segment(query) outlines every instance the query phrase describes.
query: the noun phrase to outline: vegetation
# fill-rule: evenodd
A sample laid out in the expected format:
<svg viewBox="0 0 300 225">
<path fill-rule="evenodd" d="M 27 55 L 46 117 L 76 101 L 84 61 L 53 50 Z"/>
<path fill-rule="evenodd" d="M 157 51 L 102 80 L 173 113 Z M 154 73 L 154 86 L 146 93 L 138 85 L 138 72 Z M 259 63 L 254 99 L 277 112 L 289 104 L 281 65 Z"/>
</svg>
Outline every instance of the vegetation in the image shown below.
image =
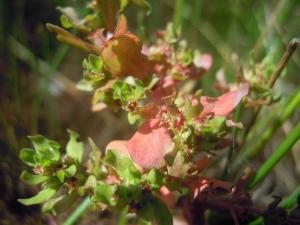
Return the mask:
<svg viewBox="0 0 300 225">
<path fill-rule="evenodd" d="M 289 72 L 285 70 L 300 43 L 298 38 L 291 39 L 281 58 L 279 53 L 273 55 L 270 51 L 276 44 L 265 45 L 270 27 L 266 28 L 249 55 L 241 59 L 236 55 L 230 58 L 231 51 L 205 22 L 199 23 L 205 27 L 200 30 L 216 49 L 209 52 L 199 49 L 185 40 L 186 24 L 197 26 L 202 1 L 189 2 L 177 0 L 174 5 L 173 23 L 167 23 L 165 30 L 147 27 L 147 17 L 157 13 L 156 3 L 150 4 L 143 0 L 126 1 L 122 0 L 83 2 L 85 7 L 57 7 L 61 13 L 60 22 L 62 27 L 47 22 L 46 28 L 60 41 L 82 50 L 86 55 L 82 62 L 83 75 L 76 87 L 91 97 L 92 110 L 101 114 L 114 112 L 126 116 L 128 122 L 137 130 L 131 135 L 125 130 L 124 139 L 106 142 L 102 152 L 91 137 L 83 143 L 78 133 L 68 129 L 69 138 L 65 146 L 42 135 L 28 136 L 34 148 L 23 148 L 18 155 L 32 170 L 25 169 L 20 178 L 29 185 L 39 185 L 40 191 L 33 197 L 18 199 L 24 205 L 42 204 L 42 212 L 58 216 L 65 212 L 70 215 L 62 224 L 74 224 L 90 209 L 104 214 L 108 212 L 121 224 L 176 224 L 178 220 L 184 220 L 186 224 L 239 224 L 297 224 L 299 220 L 298 188 L 280 204 L 281 197 L 274 197 L 274 201 L 263 208 L 253 201 L 253 191 L 261 181 L 265 181 L 272 170 L 297 142 L 300 134 L 298 122 L 274 152 L 268 155 L 268 160 L 260 165 L 256 172 L 248 164 L 259 157 L 273 136 L 294 113 L 299 103 L 299 90 L 287 101 L 282 97 L 274 86 L 281 76 Z M 46 95 L 44 88 L 50 85 L 51 77 L 68 52 L 68 47 L 59 48 L 52 63 L 39 60 L 23 45 L 13 38 L 9 38 L 10 46 L 16 50 L 14 54 L 44 75 L 41 86 L 41 95 L 34 105 L 39 106 Z M 275 108 L 286 101 L 281 113 L 270 115 L 266 121 L 267 109 Z M 194 5 L 196 19 L 187 18 L 187 12 Z M 212 65 L 221 65 L 223 60 L 227 70 L 216 71 Z M 136 34 L 128 27 L 136 21 L 138 29 Z M 244 27 L 254 28 L 250 17 Z M 69 83 L 62 76 L 58 76 L 60 83 Z M 281 12 L 283 6 L 279 3 L 275 9 Z M 114 130 L 114 124 L 108 124 L 108 130 Z M 133 15 L 130 11 L 136 13 L 137 20 L 132 19 Z M 216 80 L 209 74 L 216 72 Z M 128 124 L 123 119 L 116 123 Z M 268 26 L 274 27 L 274 18 Z M 19 103 L 15 101 L 17 109 L 21 110 Z M 16 88 L 16 100 L 20 94 Z M 50 97 L 49 108 L 54 101 Z M 36 119 L 35 131 L 39 130 Z M 71 88 L 70 93 L 78 92 Z M 108 140 L 112 138 L 108 131 Z M 76 208 L 71 214 L 70 209 Z"/>
</svg>

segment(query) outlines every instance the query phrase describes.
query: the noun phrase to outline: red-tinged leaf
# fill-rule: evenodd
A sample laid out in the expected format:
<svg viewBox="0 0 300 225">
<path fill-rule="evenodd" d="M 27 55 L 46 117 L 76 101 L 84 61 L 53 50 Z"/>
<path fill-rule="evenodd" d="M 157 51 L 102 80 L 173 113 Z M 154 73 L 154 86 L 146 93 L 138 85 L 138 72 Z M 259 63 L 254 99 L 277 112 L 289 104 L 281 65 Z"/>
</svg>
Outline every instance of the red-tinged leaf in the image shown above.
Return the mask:
<svg viewBox="0 0 300 225">
<path fill-rule="evenodd" d="M 165 186 L 163 184 L 159 190 L 160 196 L 159 196 L 162 201 L 170 208 L 175 208 L 176 206 L 176 201 L 175 197 L 171 191 Z"/>
<path fill-rule="evenodd" d="M 166 98 L 166 97 L 171 96 L 173 95 L 173 91 L 175 83 L 171 76 L 166 76 L 168 77 L 161 78 L 159 82 L 152 90 L 150 94 L 153 101 L 157 104 L 161 104 Z"/>
<path fill-rule="evenodd" d="M 213 59 L 211 55 L 209 54 L 203 54 L 200 56 L 195 58 L 194 63 L 197 66 L 195 67 L 201 68 L 207 71 L 211 68 L 213 61 Z"/>
<path fill-rule="evenodd" d="M 106 151 L 111 150 L 116 150 L 120 151 L 125 154 L 129 156 L 128 150 L 126 146 L 127 141 L 121 140 L 116 140 L 109 142 L 107 146 L 106 147 Z"/>
<path fill-rule="evenodd" d="M 169 132 L 166 126 L 162 124 L 159 119 L 150 119 L 145 122 L 141 127 L 126 144 L 128 151 L 133 161 L 137 164 L 143 168 L 148 169 L 155 168 L 159 168 L 165 165 L 164 156 L 173 149 L 174 144 L 173 143 Z"/>
<path fill-rule="evenodd" d="M 249 85 L 248 83 L 244 83 L 236 90 L 226 93 L 221 96 L 217 98 L 210 98 L 205 96 L 201 97 L 200 101 L 203 106 L 203 110 L 201 114 L 201 116 L 205 115 L 210 114 L 217 116 L 226 116 L 231 113 L 234 109 L 239 103 L 243 97 L 247 95 L 249 91 Z"/>
<path fill-rule="evenodd" d="M 120 16 L 120 17 L 114 33 L 115 36 L 122 34 L 127 33 L 127 28 L 128 28 L 127 24 L 127 20 L 125 16 L 123 15 Z"/>
<path fill-rule="evenodd" d="M 219 194 L 219 192 L 231 193 L 233 189 L 233 185 L 231 183 L 219 180 L 203 177 L 193 177 L 184 180 L 184 184 L 189 188 L 194 198 L 197 198 L 202 197 L 207 198 L 207 195 L 212 194 Z"/>
<path fill-rule="evenodd" d="M 131 75 L 139 78 L 143 79 L 147 73 L 147 62 L 145 57 L 141 53 L 142 48 L 142 44 L 137 36 L 129 33 L 126 33 L 115 36 L 107 41 L 105 47 L 102 52 L 102 56 L 106 69 L 111 73 L 113 77 L 123 77 Z"/>
</svg>

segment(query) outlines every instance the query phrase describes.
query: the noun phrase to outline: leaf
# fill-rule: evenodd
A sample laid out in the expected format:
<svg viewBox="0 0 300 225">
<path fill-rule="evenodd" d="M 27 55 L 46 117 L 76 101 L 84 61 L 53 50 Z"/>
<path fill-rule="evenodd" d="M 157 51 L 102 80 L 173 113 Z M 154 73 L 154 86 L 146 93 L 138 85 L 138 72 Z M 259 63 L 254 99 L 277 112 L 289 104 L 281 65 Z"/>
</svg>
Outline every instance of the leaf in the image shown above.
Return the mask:
<svg viewBox="0 0 300 225">
<path fill-rule="evenodd" d="M 76 85 L 76 88 L 79 90 L 89 92 L 93 91 L 93 89 L 94 89 L 92 84 L 90 84 L 92 83 L 84 79 L 80 80 Z"/>
<path fill-rule="evenodd" d="M 76 191 L 73 191 L 69 194 L 60 196 L 52 199 L 48 201 L 43 204 L 42 211 L 43 213 L 47 213 L 51 212 L 55 214 L 61 213 L 66 211 L 67 210 L 71 207 L 72 207 L 78 198 L 78 195 Z"/>
<path fill-rule="evenodd" d="M 60 158 L 60 147 L 59 143 L 56 142 L 48 139 L 41 135 L 36 135 L 34 136 L 30 136 L 29 138 L 31 141 L 34 147 L 36 153 L 34 156 L 34 160 L 40 165 L 44 167 L 48 166 L 55 165 L 59 162 Z"/>
<path fill-rule="evenodd" d="M 187 121 L 190 121 L 191 120 L 199 115 L 199 108 L 200 110 L 199 104 L 193 105 L 192 101 L 190 99 L 186 99 L 184 102 L 183 111 L 184 116 Z"/>
<path fill-rule="evenodd" d="M 25 163 L 30 166 L 35 167 L 36 163 L 34 159 L 34 157 L 35 153 L 33 149 L 27 148 L 23 148 L 20 153 L 20 156 L 19 156 L 21 160 Z"/>
<path fill-rule="evenodd" d="M 142 44 L 137 36 L 130 33 L 125 33 L 127 34 L 122 34 L 114 37 L 110 39 L 106 42 L 106 46 L 103 50 L 101 55 L 103 59 L 104 64 L 106 68 L 111 74 L 114 77 L 120 77 L 133 76 L 142 79 L 148 74 L 146 60 L 141 53 L 142 49 Z"/>
<path fill-rule="evenodd" d="M 66 174 L 64 170 L 62 169 L 63 170 L 59 170 L 56 174 L 56 175 L 59 180 L 59 181 L 63 183 L 65 180 L 65 178 Z"/>
<path fill-rule="evenodd" d="M 120 10 L 123 11 L 128 4 L 129 2 L 129 0 L 120 0 Z"/>
<path fill-rule="evenodd" d="M 134 79 L 133 78 L 133 83 L 131 84 L 128 83 L 127 80 L 122 81 L 120 80 L 116 81 L 113 87 L 113 99 L 116 100 L 120 100 L 122 104 L 122 105 L 126 105 L 130 102 L 136 102 L 143 98 L 144 97 L 145 89 L 142 82 L 140 80 Z"/>
<path fill-rule="evenodd" d="M 153 206 L 155 222 L 156 220 L 157 224 L 158 225 L 173 225 L 173 219 L 171 214 L 168 208 L 159 198 L 153 197 L 152 206 Z"/>
<path fill-rule="evenodd" d="M 203 117 L 203 115 L 212 114 L 216 116 L 226 116 L 231 113 L 234 109 L 239 103 L 243 97 L 247 95 L 249 91 L 249 83 L 244 83 L 236 90 L 226 93 L 222 95 L 217 98 L 211 98 L 204 96 L 201 97 L 200 101 L 203 106 L 203 110 L 201 114 Z"/>
<path fill-rule="evenodd" d="M 61 15 L 60 19 L 61 23 L 64 28 L 68 29 L 72 27 L 72 25 L 69 19 L 66 15 Z"/>
<path fill-rule="evenodd" d="M 97 179 L 94 175 L 90 175 L 85 182 L 84 186 L 82 186 L 86 189 L 92 188 L 93 190 L 97 185 Z"/>
<path fill-rule="evenodd" d="M 134 162 L 143 168 L 150 169 L 155 168 L 159 168 L 165 165 L 164 156 L 168 153 L 173 150 L 174 145 L 171 138 L 169 131 L 165 125 L 161 124 L 160 119 L 150 119 L 145 122 L 141 127 L 126 144 L 130 156 Z"/>
<path fill-rule="evenodd" d="M 106 152 L 105 161 L 106 162 L 113 166 L 119 176 L 124 179 L 129 183 L 134 184 L 140 183 L 141 179 L 141 174 L 137 168 L 135 166 L 130 158 L 120 151 L 114 149 L 110 149 L 112 150 Z"/>
<path fill-rule="evenodd" d="M 154 216 L 154 210 L 153 206 L 150 201 L 149 201 L 142 204 L 142 208 L 138 211 L 137 215 L 138 219 L 138 224 L 141 225 L 150 225 L 154 224 L 152 223 Z"/>
<path fill-rule="evenodd" d="M 73 131 L 69 130 L 68 130 L 70 137 L 69 142 L 68 142 L 66 147 L 67 155 L 73 159 L 76 163 L 80 163 L 82 162 L 82 158 L 84 149 L 84 144 L 81 142 L 77 141 L 78 137 L 79 139 L 79 134 Z"/>
<path fill-rule="evenodd" d="M 89 54 L 88 58 L 86 58 L 84 59 L 82 64 L 83 68 L 90 72 L 98 73 L 102 72 L 103 63 L 102 59 L 98 56 L 94 54 Z"/>
<path fill-rule="evenodd" d="M 119 18 L 119 20 L 114 33 L 116 35 L 123 34 L 127 32 L 127 20 L 126 18 L 122 13 Z M 122 7 L 122 0 L 121 1 L 121 9 Z M 124 0 L 123 1 L 124 3 Z"/>
<path fill-rule="evenodd" d="M 205 136 L 212 136 L 216 135 L 223 130 L 226 126 L 226 119 L 225 117 L 217 116 L 212 119 L 208 120 L 204 125 L 201 130 L 201 133 Z"/>
<path fill-rule="evenodd" d="M 94 200 L 97 201 L 101 202 L 105 204 L 111 205 L 111 206 L 116 204 L 115 200 L 113 198 L 115 191 L 115 187 L 109 184 L 102 183 L 98 183 L 96 187 L 94 189 L 95 193 Z"/>
<path fill-rule="evenodd" d="M 95 54 L 99 54 L 101 53 L 101 49 L 89 43 L 82 40 L 66 30 L 60 27 L 53 24 L 47 23 L 46 26 L 49 31 L 52 32 L 56 33 L 57 37 L 56 35 L 57 40 L 61 41 L 68 44 L 81 49 L 87 52 L 93 53 Z"/>
<path fill-rule="evenodd" d="M 128 116 L 128 120 L 129 124 L 133 125 L 134 124 L 140 120 L 141 119 L 140 115 L 139 115 L 132 113 L 129 112 L 127 116 Z"/>
<path fill-rule="evenodd" d="M 160 172 L 160 171 L 156 169 L 152 169 L 152 171 L 151 169 L 147 175 L 146 180 L 149 184 L 150 184 L 152 188 L 157 189 L 158 189 L 163 185 L 164 181 L 164 174 Z"/>
<path fill-rule="evenodd" d="M 48 180 L 49 178 L 48 176 L 38 175 L 34 175 L 27 172 L 28 171 L 23 171 L 20 177 L 24 181 L 28 184 L 32 185 L 36 185 L 44 182 Z"/>
<path fill-rule="evenodd" d="M 69 167 L 65 169 L 66 174 L 68 177 L 72 177 L 76 174 L 77 170 L 77 169 L 76 165 L 73 165 L 69 166 Z"/>
<path fill-rule="evenodd" d="M 56 191 L 56 190 L 51 188 L 47 188 L 39 192 L 36 196 L 26 199 L 18 199 L 19 202 L 25 205 L 30 205 L 39 204 L 44 202 L 50 199 L 55 195 Z"/>
<path fill-rule="evenodd" d="M 185 163 L 184 155 L 183 155 L 182 151 L 178 151 L 175 158 L 172 166 L 168 167 L 168 174 L 175 177 L 182 177 L 186 175 L 188 171 L 189 167 L 187 163 Z"/>
</svg>

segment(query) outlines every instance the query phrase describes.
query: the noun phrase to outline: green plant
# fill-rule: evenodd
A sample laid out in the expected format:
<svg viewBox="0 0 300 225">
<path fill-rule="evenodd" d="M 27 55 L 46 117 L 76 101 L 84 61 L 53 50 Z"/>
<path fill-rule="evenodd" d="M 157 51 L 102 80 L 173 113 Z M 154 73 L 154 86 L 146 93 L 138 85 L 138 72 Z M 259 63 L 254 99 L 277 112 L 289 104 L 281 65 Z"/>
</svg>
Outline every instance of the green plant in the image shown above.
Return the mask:
<svg viewBox="0 0 300 225">
<path fill-rule="evenodd" d="M 181 85 L 192 80 L 198 80 L 209 71 L 213 60 L 211 55 L 195 50 L 190 50 L 181 38 L 180 25 L 182 20 L 180 11 L 183 1 L 177 1 L 176 13 L 174 17 L 174 25 L 168 24 L 165 31 L 158 32 L 155 42 L 144 45 L 138 36 L 128 31 L 127 20 L 123 13 L 128 3 L 133 3 L 150 11 L 150 5 L 144 0 L 99 0 L 88 3 L 89 13 L 83 18 L 79 18 L 74 10 L 59 8 L 62 12 L 61 23 L 64 28 L 51 24 L 47 24 L 48 31 L 56 33 L 58 40 L 86 51 L 89 55 L 82 61 L 83 77 L 77 86 L 80 90 L 92 93 L 92 103 L 99 108 L 108 108 L 112 110 L 123 110 L 127 112 L 129 124 L 140 124 L 138 131 L 128 140 L 111 141 L 106 148 L 104 155 L 89 138 L 90 153 L 87 158 L 83 158 L 84 148 L 83 142 L 78 141 L 79 135 L 73 131 L 69 131 L 70 139 L 63 151 L 61 145 L 40 135 L 30 137 L 34 149 L 25 148 L 21 151 L 20 158 L 33 169 L 34 174 L 23 172 L 21 178 L 30 185 L 41 184 L 42 190 L 32 198 L 19 200 L 23 205 L 43 204 L 43 211 L 56 214 L 64 211 L 77 202 L 80 197 L 87 197 L 65 224 L 73 224 L 88 206 L 102 211 L 107 210 L 117 211 L 122 215 L 134 214 L 134 222 L 140 224 L 150 224 L 154 221 L 160 225 L 168 225 L 173 223 L 171 211 L 181 210 L 189 224 L 203 224 L 206 219 L 206 211 L 226 210 L 237 224 L 242 220 L 247 223 L 254 216 L 259 216 L 263 213 L 252 206 L 252 201 L 247 189 L 249 179 L 247 175 L 238 177 L 237 182 L 223 181 L 215 177 L 205 176 L 205 171 L 213 159 L 214 152 L 230 147 L 230 133 L 234 142 L 228 156 L 225 177 L 230 177 L 238 129 L 244 128 L 239 117 L 244 108 L 258 108 L 252 117 L 255 119 L 262 105 L 270 105 L 279 100 L 278 96 L 272 92 L 272 87 L 298 44 L 298 40 L 293 41 L 293 51 L 289 51 L 284 57 L 285 61 L 277 67 L 269 63 L 267 58 L 258 65 L 249 65 L 245 73 L 241 72 L 232 91 L 227 83 L 219 84 L 220 89 L 223 94 L 216 98 L 206 97 L 201 89 L 186 91 Z M 262 169 L 263 176 L 258 175 L 260 180 L 266 175 L 270 168 L 274 166 L 292 146 L 299 137 L 298 125 L 284 145 Z M 66 29 L 76 29 L 80 34 L 80 38 Z M 233 121 L 229 115 L 238 107 Z M 249 187 L 254 187 L 258 180 L 256 176 Z"/>
</svg>

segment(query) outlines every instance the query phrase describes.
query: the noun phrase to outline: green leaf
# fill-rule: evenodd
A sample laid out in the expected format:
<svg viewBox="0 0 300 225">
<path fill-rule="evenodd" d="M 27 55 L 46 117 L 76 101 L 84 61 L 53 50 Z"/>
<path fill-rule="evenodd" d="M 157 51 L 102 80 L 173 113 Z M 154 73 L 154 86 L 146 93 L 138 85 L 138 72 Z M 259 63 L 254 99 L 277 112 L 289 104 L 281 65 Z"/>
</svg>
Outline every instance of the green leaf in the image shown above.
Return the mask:
<svg viewBox="0 0 300 225">
<path fill-rule="evenodd" d="M 160 172 L 160 171 L 156 169 L 151 169 L 153 170 L 150 170 L 146 177 L 146 181 L 150 184 L 152 188 L 157 189 L 158 189 L 163 185 L 164 181 L 164 174 Z"/>
<path fill-rule="evenodd" d="M 68 29 L 72 27 L 72 23 L 71 25 L 69 18 L 65 15 L 61 15 L 60 20 L 61 23 L 64 28 Z"/>
<path fill-rule="evenodd" d="M 140 120 L 141 118 L 141 116 L 140 115 L 129 112 L 128 111 L 128 115 L 126 116 L 128 116 L 128 120 L 129 124 L 133 125 L 134 124 Z"/>
<path fill-rule="evenodd" d="M 187 99 L 186 101 L 185 99 L 183 110 L 184 114 L 184 118 L 185 117 L 187 121 L 189 121 L 198 116 L 200 112 L 200 107 L 198 106 L 193 106 L 191 100 Z"/>
<path fill-rule="evenodd" d="M 138 219 L 137 223 L 139 224 L 137 225 L 150 225 L 154 224 L 152 223 L 154 216 L 154 209 L 152 204 L 150 203 L 152 202 L 145 202 L 145 204 L 142 204 L 142 206 L 141 210 L 138 211 L 137 215 Z"/>
<path fill-rule="evenodd" d="M 56 174 L 56 175 L 59 180 L 59 181 L 63 183 L 65 180 L 65 178 L 66 174 L 64 170 L 62 169 L 63 170 L 59 170 Z"/>
<path fill-rule="evenodd" d="M 139 99 L 143 97 L 145 90 L 144 90 L 145 88 L 143 84 L 140 80 L 136 79 L 135 80 L 134 96 L 134 99 L 138 100 Z"/>
<path fill-rule="evenodd" d="M 143 84 L 140 80 L 136 79 L 131 78 L 133 77 L 127 77 L 133 79 L 127 79 L 123 81 L 119 80 L 114 84 L 113 88 L 114 90 L 113 95 L 113 99 L 116 100 L 120 100 L 124 106 L 125 105 L 131 101 L 137 101 L 143 98 L 144 97 L 145 89 L 144 85 Z"/>
<path fill-rule="evenodd" d="M 91 163 L 91 168 L 92 174 L 99 178 L 105 177 L 105 176 L 107 173 L 107 171 L 103 171 L 103 167 L 101 161 L 101 151 L 90 137 L 88 140 L 91 147 L 91 151 L 89 155 L 89 156 Z"/>
<path fill-rule="evenodd" d="M 33 149 L 27 148 L 23 148 L 20 153 L 20 156 L 19 156 L 21 160 L 25 163 L 30 166 L 35 167 L 36 163 L 34 159 L 34 157 L 35 153 Z"/>
<path fill-rule="evenodd" d="M 123 153 L 117 150 L 111 150 L 106 152 L 105 161 L 113 166 L 119 176 L 124 179 L 129 183 L 135 184 L 140 183 L 141 179 L 141 174 L 140 172 L 135 166 L 131 159 Z"/>
<path fill-rule="evenodd" d="M 128 4 L 129 2 L 129 0 L 120 0 L 120 10 L 123 11 Z"/>
<path fill-rule="evenodd" d="M 83 187 L 86 189 L 92 188 L 93 189 L 96 187 L 97 183 L 97 179 L 94 175 L 90 175 L 85 182 Z"/>
<path fill-rule="evenodd" d="M 77 141 L 78 137 L 79 139 L 79 134 L 76 133 L 76 132 L 69 130 L 68 130 L 70 137 L 69 142 L 68 142 L 66 147 L 67 155 L 73 159 L 76 163 L 80 163 L 82 162 L 82 158 L 84 149 L 84 144 L 81 142 Z"/>
<path fill-rule="evenodd" d="M 50 199 L 55 195 L 56 191 L 56 190 L 51 188 L 47 188 L 39 192 L 36 196 L 26 199 L 18 199 L 19 202 L 25 205 L 29 205 L 40 204 Z"/>
<path fill-rule="evenodd" d="M 26 171 L 23 171 L 20 177 L 21 177 L 22 180 L 28 184 L 32 185 L 36 185 L 44 182 L 48 180 L 50 178 L 47 176 L 39 175 L 35 175 L 31 174 Z"/>
<path fill-rule="evenodd" d="M 201 133 L 206 136 L 214 136 L 221 132 L 226 126 L 225 125 L 226 118 L 218 116 L 219 117 L 214 117 L 214 118 L 207 121 L 204 125 L 201 130 Z"/>
<path fill-rule="evenodd" d="M 93 54 L 89 54 L 88 58 L 84 59 L 82 64 L 83 68 L 89 72 L 100 73 L 102 73 L 103 63 L 102 59 L 98 56 Z"/>
<path fill-rule="evenodd" d="M 60 147 L 59 143 L 56 142 L 48 139 L 41 135 L 34 135 L 36 136 L 31 136 L 29 137 L 34 147 L 36 153 L 34 157 L 35 161 L 39 164 L 44 167 L 53 165 L 57 164 L 60 159 Z"/>
<path fill-rule="evenodd" d="M 188 171 L 189 167 L 187 163 L 185 163 L 185 160 L 184 155 L 182 151 L 178 151 L 175 158 L 173 163 L 172 166 L 168 167 L 168 174 L 175 177 L 182 177 L 186 175 Z"/>
<path fill-rule="evenodd" d="M 68 177 L 72 177 L 76 174 L 77 170 L 77 169 L 76 165 L 73 165 L 69 166 L 69 167 L 65 169 L 66 174 Z"/>
<path fill-rule="evenodd" d="M 157 225 L 173 225 L 173 219 L 171 214 L 167 206 L 158 198 L 154 197 L 152 203 L 153 208 L 154 212 L 154 216 L 155 220 L 157 223 Z"/>
<path fill-rule="evenodd" d="M 134 201 L 139 202 L 142 197 L 142 189 L 140 185 L 141 184 L 133 185 L 129 185 L 125 184 L 127 185 L 118 185 L 116 192 L 116 194 L 119 198 L 120 199 L 124 200 L 125 202 Z"/>
<path fill-rule="evenodd" d="M 95 193 L 94 200 L 97 201 L 101 202 L 105 204 L 112 205 L 110 206 L 115 205 L 115 201 L 113 198 L 113 196 L 115 192 L 115 187 L 109 184 L 103 183 L 98 183 L 96 187 L 94 189 Z"/>
<path fill-rule="evenodd" d="M 84 79 L 80 80 L 76 85 L 76 88 L 82 91 L 90 92 L 93 91 L 94 88 L 93 87 L 92 83 Z"/>
<path fill-rule="evenodd" d="M 42 211 L 44 213 L 51 213 L 49 212 L 56 214 L 64 212 L 70 208 L 75 203 L 78 198 L 78 195 L 76 191 L 72 191 L 70 194 L 64 195 L 51 199 L 43 204 Z"/>
</svg>

